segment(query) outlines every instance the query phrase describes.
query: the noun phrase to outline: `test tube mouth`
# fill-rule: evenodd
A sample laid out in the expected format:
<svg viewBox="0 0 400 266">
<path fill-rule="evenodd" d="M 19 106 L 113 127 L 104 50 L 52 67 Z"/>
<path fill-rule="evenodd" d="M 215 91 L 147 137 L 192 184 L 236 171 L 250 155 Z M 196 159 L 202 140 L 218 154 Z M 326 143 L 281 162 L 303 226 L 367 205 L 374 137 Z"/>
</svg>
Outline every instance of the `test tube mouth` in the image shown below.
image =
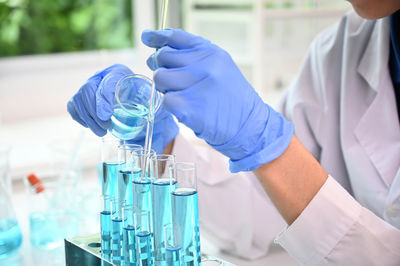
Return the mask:
<svg viewBox="0 0 400 266">
<path fill-rule="evenodd" d="M 150 159 L 154 161 L 162 161 L 162 162 L 166 161 L 170 161 L 171 159 L 175 159 L 175 156 L 170 154 L 155 154 L 151 156 Z"/>
<path fill-rule="evenodd" d="M 123 150 L 130 151 L 143 149 L 143 146 L 139 145 L 140 144 L 127 143 L 124 143 L 120 144 L 119 148 Z"/>
<path fill-rule="evenodd" d="M 134 75 L 129 75 L 125 76 L 118 81 L 115 88 L 115 98 L 119 106 L 126 112 L 130 114 L 132 114 L 136 111 L 141 109 L 136 103 L 132 102 L 129 103 L 130 107 L 129 109 L 127 106 L 127 104 L 122 102 L 118 92 L 120 87 L 123 83 L 124 82 L 129 79 L 141 79 L 149 83 L 151 90 L 153 83 L 153 81 L 149 78 L 143 75 L 139 74 L 132 74 Z M 156 97 L 160 97 L 160 93 L 156 90 L 156 95 L 158 95 L 153 98 L 153 103 L 158 103 L 155 101 Z M 158 109 L 161 104 L 161 100 L 160 103 L 153 107 L 154 108 L 154 112 Z"/>
</svg>

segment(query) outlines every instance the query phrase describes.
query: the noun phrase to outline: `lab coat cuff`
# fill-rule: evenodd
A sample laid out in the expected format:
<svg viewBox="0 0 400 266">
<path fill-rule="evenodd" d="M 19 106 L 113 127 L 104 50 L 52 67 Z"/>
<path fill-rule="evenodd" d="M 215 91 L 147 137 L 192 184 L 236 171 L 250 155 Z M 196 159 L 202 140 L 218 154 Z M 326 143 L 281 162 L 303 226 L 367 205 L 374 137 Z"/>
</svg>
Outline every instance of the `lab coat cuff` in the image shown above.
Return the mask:
<svg viewBox="0 0 400 266">
<path fill-rule="evenodd" d="M 263 147 L 262 149 L 242 159 L 238 160 L 229 159 L 229 168 L 232 173 L 235 173 L 243 171 L 252 171 L 257 169 L 263 164 L 268 163 L 274 160 L 279 157 L 285 152 L 289 145 L 293 137 L 294 131 L 294 127 L 293 123 L 287 121 L 282 118 L 283 127 L 285 128 L 284 133 L 280 136 L 276 138 L 273 142 L 269 143 L 264 139 L 268 138 L 265 133 L 262 137 L 259 146 Z M 268 143 L 268 145 L 264 144 Z"/>
<path fill-rule="evenodd" d="M 335 180 L 330 175 L 325 183 L 296 220 L 282 232 L 274 241 L 279 244 L 293 257 L 302 264 L 309 265 L 318 265 L 326 261 L 325 259 L 350 229 L 354 223 L 358 221 L 362 209 L 361 205 Z"/>
</svg>

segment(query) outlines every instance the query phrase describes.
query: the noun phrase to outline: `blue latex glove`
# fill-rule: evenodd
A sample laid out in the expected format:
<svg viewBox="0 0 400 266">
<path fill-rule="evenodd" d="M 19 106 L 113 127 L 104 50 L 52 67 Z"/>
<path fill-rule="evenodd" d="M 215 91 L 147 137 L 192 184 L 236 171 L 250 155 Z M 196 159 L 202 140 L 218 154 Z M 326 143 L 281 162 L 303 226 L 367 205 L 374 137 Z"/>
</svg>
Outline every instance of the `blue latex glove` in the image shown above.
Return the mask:
<svg viewBox="0 0 400 266">
<path fill-rule="evenodd" d="M 77 92 L 69 101 L 67 105 L 67 109 L 73 119 L 85 127 L 89 128 L 98 136 L 104 136 L 111 124 L 111 118 L 114 106 L 114 101 L 115 87 L 117 83 L 122 77 L 134 74 L 129 68 L 123 65 L 115 64 L 97 73 L 86 81 Z M 161 106 L 155 116 L 153 140 L 153 144 L 152 148 L 156 150 L 157 153 L 161 153 L 169 142 L 173 140 L 179 131 L 178 127 L 174 121 L 172 115 L 163 108 Z M 127 142 L 143 145 L 144 141 L 146 128 L 145 127 L 138 136 Z"/>
<path fill-rule="evenodd" d="M 148 60 L 147 64 L 152 70 L 156 70 L 154 78 L 157 89 L 165 94 L 164 107 L 176 116 L 178 120 L 192 129 L 198 137 L 203 138 L 213 147 L 230 158 L 230 170 L 234 172 L 255 170 L 261 165 L 277 158 L 286 150 L 292 138 L 294 129 L 293 124 L 284 119 L 282 115 L 273 110 L 269 105 L 265 104 L 241 73 L 228 53 L 209 41 L 181 30 L 168 29 L 159 31 L 145 30 L 142 35 L 142 40 L 148 47 L 159 48 Z"/>
</svg>

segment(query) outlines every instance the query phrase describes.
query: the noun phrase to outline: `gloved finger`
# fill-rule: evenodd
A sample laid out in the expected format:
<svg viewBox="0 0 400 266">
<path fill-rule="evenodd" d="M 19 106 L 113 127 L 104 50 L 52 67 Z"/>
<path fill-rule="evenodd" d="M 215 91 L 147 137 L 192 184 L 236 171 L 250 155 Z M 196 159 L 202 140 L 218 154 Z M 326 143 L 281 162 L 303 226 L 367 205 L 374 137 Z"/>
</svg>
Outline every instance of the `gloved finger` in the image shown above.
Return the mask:
<svg viewBox="0 0 400 266">
<path fill-rule="evenodd" d="M 206 75 L 200 68 L 196 68 L 189 66 L 188 67 L 167 69 L 165 68 L 158 68 L 154 73 L 154 80 L 157 90 L 164 93 L 171 91 L 182 90 L 191 86 L 200 80 L 202 80 Z"/>
<path fill-rule="evenodd" d="M 99 87 L 96 93 L 96 113 L 99 118 L 104 121 L 109 120 L 113 112 L 114 108 L 115 87 L 120 79 L 132 73 L 133 72 L 128 73 L 125 71 L 109 72 L 102 80 L 99 85 Z"/>
<path fill-rule="evenodd" d="M 167 45 L 173 48 L 180 49 L 186 49 L 194 47 L 203 43 L 209 43 L 209 41 L 199 36 L 194 35 L 180 29 L 166 29 L 162 30 L 155 31 L 151 30 L 143 30 L 141 38 L 143 43 L 148 46 L 154 48 L 160 48 Z"/>
<path fill-rule="evenodd" d="M 172 48 L 168 46 L 164 46 L 150 56 L 147 61 L 147 64 L 151 70 L 155 71 L 156 69 L 161 67 L 168 68 L 174 68 L 183 67 L 193 63 L 197 62 L 210 55 L 214 53 L 213 46 L 208 46 L 205 49 L 204 46 L 201 46 L 193 48 L 180 50 Z"/>
<path fill-rule="evenodd" d="M 178 121 L 185 124 L 185 119 L 187 116 L 186 114 L 187 110 L 191 110 L 188 102 L 185 98 L 185 91 L 172 91 L 164 95 L 164 108 L 178 119 Z"/>
<path fill-rule="evenodd" d="M 74 120 L 83 126 L 87 128 L 88 127 L 87 124 L 83 121 L 78 113 L 74 103 L 72 99 L 68 101 L 67 105 L 67 109 L 73 119 Z"/>
<path fill-rule="evenodd" d="M 110 119 L 106 120 L 103 120 L 97 117 L 96 106 L 96 100 L 95 102 L 96 96 L 97 86 L 100 82 L 100 77 L 98 77 L 87 81 L 81 88 L 81 94 L 82 94 L 81 98 L 83 103 L 90 115 L 93 119 L 99 126 L 105 130 L 106 130 L 110 127 L 111 123 Z"/>
<path fill-rule="evenodd" d="M 78 93 L 73 96 L 73 101 L 75 105 L 76 110 L 80 117 L 95 134 L 99 136 L 103 136 L 106 134 L 106 130 L 100 127 L 91 116 L 89 112 L 86 108 L 84 104 L 78 104 L 83 102 L 81 97 L 82 97 L 80 93 Z"/>
<path fill-rule="evenodd" d="M 93 79 L 98 79 L 96 78 L 100 77 L 100 81 L 102 79 L 108 74 L 112 72 L 117 73 L 125 73 L 126 75 L 133 74 L 133 73 L 127 66 L 120 64 L 115 64 L 108 67 L 103 70 L 97 72 L 88 80 Z"/>
</svg>

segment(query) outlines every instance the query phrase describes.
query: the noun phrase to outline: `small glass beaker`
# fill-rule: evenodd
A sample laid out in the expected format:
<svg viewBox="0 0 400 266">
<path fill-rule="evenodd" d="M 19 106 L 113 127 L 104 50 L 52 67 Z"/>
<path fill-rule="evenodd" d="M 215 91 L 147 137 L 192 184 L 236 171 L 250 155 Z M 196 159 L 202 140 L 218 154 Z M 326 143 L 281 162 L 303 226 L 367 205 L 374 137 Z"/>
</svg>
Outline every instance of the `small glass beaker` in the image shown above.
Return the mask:
<svg viewBox="0 0 400 266">
<path fill-rule="evenodd" d="M 124 77 L 118 81 L 115 90 L 114 110 L 111 119 L 111 125 L 108 131 L 116 137 L 122 140 L 128 140 L 133 138 L 139 134 L 146 125 L 150 106 L 152 106 L 152 114 L 154 115 L 162 103 L 163 95 L 157 91 L 154 92 L 152 104 L 150 102 L 152 86 L 153 81 L 144 75 L 136 74 Z"/>
<path fill-rule="evenodd" d="M 22 236 L 20 228 L 18 223 L 16 217 L 12 203 L 11 198 L 12 193 L 11 180 L 9 173 L 8 164 L 8 160 L 10 149 L 9 147 L 0 147 L 0 259 L 5 258 L 14 253 L 20 246 L 22 242 Z"/>
</svg>

